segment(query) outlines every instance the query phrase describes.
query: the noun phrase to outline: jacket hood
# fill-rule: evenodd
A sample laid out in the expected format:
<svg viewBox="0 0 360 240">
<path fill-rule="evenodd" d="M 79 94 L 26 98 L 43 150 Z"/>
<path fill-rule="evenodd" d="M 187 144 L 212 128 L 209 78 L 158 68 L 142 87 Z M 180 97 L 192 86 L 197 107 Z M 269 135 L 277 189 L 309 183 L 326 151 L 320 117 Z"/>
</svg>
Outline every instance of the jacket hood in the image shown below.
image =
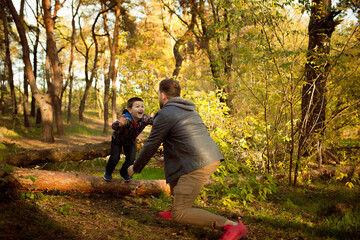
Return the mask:
<svg viewBox="0 0 360 240">
<path fill-rule="evenodd" d="M 173 98 L 168 100 L 164 106 L 165 107 L 171 106 L 175 106 L 185 110 L 192 111 L 196 110 L 195 109 L 195 104 L 188 100 L 185 100 L 180 97 L 175 97 Z"/>
<path fill-rule="evenodd" d="M 133 120 L 133 118 L 129 112 L 127 111 L 124 116 L 124 117 L 131 118 L 129 119 Z"/>
</svg>

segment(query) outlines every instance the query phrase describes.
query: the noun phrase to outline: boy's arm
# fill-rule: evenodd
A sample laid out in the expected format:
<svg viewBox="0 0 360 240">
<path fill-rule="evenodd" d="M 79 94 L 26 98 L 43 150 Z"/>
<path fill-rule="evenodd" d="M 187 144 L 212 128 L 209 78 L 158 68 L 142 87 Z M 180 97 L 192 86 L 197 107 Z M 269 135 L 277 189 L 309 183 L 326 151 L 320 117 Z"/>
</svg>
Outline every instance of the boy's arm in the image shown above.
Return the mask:
<svg viewBox="0 0 360 240">
<path fill-rule="evenodd" d="M 154 120 L 157 114 L 157 112 L 154 117 L 150 116 L 146 114 L 144 114 L 144 119 L 146 123 L 146 125 L 153 125 Z"/>
<path fill-rule="evenodd" d="M 152 125 L 153 123 L 153 118 L 146 114 L 144 114 L 143 117 L 143 123 L 144 121 L 145 125 L 150 125 L 148 124 Z"/>
<path fill-rule="evenodd" d="M 121 127 L 125 126 L 128 122 L 127 118 L 124 117 L 124 114 L 121 114 L 119 117 L 118 122 L 119 120 L 119 126 Z"/>
<path fill-rule="evenodd" d="M 112 125 L 112 129 L 115 130 L 119 130 L 119 128 L 121 128 L 127 125 L 130 122 L 127 117 L 126 119 L 124 116 L 124 114 L 120 114 L 119 117 L 119 119 L 113 122 Z"/>
</svg>

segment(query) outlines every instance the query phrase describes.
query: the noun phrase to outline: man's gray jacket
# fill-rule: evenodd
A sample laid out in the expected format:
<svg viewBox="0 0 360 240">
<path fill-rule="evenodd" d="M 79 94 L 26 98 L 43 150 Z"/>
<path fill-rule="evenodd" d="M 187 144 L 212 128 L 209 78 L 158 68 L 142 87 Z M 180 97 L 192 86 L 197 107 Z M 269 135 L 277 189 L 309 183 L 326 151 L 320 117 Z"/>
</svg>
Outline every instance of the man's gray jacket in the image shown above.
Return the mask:
<svg viewBox="0 0 360 240">
<path fill-rule="evenodd" d="M 208 132 L 199 114 L 195 109 L 195 105 L 191 102 L 180 97 L 176 97 L 167 101 L 163 108 L 158 113 L 154 120 L 151 132 L 148 138 L 134 164 L 133 169 L 135 173 L 140 173 L 162 143 L 164 148 L 164 158 L 166 182 L 169 183 L 177 179 L 182 175 L 203 167 L 211 163 L 224 158 L 222 154 Z"/>
</svg>

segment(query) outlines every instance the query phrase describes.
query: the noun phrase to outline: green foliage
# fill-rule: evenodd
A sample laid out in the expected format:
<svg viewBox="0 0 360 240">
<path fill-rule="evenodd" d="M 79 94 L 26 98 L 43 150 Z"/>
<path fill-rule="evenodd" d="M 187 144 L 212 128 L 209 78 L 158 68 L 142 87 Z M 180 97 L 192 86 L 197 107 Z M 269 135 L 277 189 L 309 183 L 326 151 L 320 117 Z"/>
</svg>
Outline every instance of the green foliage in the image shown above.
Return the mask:
<svg viewBox="0 0 360 240">
<path fill-rule="evenodd" d="M 168 195 L 163 193 L 161 193 L 155 197 L 151 197 L 150 201 L 151 203 L 151 208 L 158 211 L 166 211 L 170 209 L 172 204 L 172 200 L 171 196 Z"/>
<path fill-rule="evenodd" d="M 202 92 L 194 91 L 188 89 L 185 94 L 191 96 L 191 100 L 196 104 L 198 110 L 210 132 L 212 137 L 219 147 L 225 158 L 225 160 L 214 176 L 215 184 L 205 189 L 206 195 L 212 196 L 216 199 L 221 199 L 220 204 L 230 209 L 235 208 L 240 204 L 245 204 L 257 200 L 262 201 L 266 200 L 268 195 L 276 192 L 276 184 L 270 175 L 266 175 L 262 180 L 259 180 L 258 171 L 259 160 L 256 152 L 261 151 L 264 147 L 264 132 L 264 128 L 260 121 L 253 119 L 247 119 L 237 122 L 228 115 L 229 108 L 224 103 L 219 101 L 219 94 L 216 92 L 210 92 L 206 94 Z"/>
<path fill-rule="evenodd" d="M 46 199 L 44 195 L 42 193 L 36 192 L 21 192 L 20 195 L 20 199 L 23 200 L 28 200 L 36 202 L 37 201 L 44 201 L 42 200 Z"/>
<path fill-rule="evenodd" d="M 70 215 L 70 206 L 68 205 L 63 205 L 65 206 L 61 206 L 56 209 L 60 214 L 65 215 Z"/>
<path fill-rule="evenodd" d="M 2 163 L 0 163 L 0 169 L 4 171 L 8 174 L 12 171 L 15 167 L 11 165 L 5 165 Z"/>
<path fill-rule="evenodd" d="M 214 201 L 220 202 L 219 203 L 229 209 L 235 209 L 241 204 L 245 205 L 249 202 L 258 201 L 266 201 L 268 196 L 276 192 L 277 188 L 275 180 L 269 175 L 264 177 L 258 176 L 249 169 L 238 162 L 228 159 L 227 158 L 220 166 L 217 171 L 213 176 L 214 182 L 213 186 L 208 187 L 203 190 L 206 195 L 212 196 Z"/>
<path fill-rule="evenodd" d="M 347 237 L 345 238 L 342 232 L 346 232 L 351 234 L 353 232 L 352 236 L 353 234 L 354 238 L 357 233 L 356 233 L 360 228 L 360 208 L 359 206 L 354 209 L 349 209 L 343 210 L 343 211 L 340 215 L 331 216 L 327 218 L 320 224 L 320 228 L 325 232 L 328 233 L 325 235 L 331 235 L 340 238 L 347 239 Z"/>
</svg>

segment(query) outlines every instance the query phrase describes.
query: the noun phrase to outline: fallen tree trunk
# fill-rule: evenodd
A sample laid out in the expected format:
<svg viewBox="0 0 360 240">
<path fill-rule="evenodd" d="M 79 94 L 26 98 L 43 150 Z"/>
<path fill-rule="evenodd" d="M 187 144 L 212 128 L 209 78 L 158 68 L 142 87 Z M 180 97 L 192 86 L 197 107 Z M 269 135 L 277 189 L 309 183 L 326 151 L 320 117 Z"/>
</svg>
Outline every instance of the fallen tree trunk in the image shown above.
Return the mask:
<svg viewBox="0 0 360 240">
<path fill-rule="evenodd" d="M 6 158 L 5 163 L 10 165 L 17 166 L 24 166 L 31 165 L 48 162 L 59 163 L 59 162 L 72 161 L 91 160 L 100 157 L 104 157 L 110 154 L 111 145 L 111 141 L 106 141 L 101 143 L 95 144 L 88 144 L 71 147 L 63 148 L 56 148 L 41 150 L 30 150 L 25 152 L 15 153 L 9 153 Z"/>
<path fill-rule="evenodd" d="M 41 150 L 30 150 L 22 152 L 16 153 L 10 153 L 6 156 L 5 163 L 10 165 L 17 166 L 25 166 L 39 164 L 49 162 L 56 163 L 72 161 L 90 160 L 101 157 L 105 157 L 110 155 L 111 147 L 111 141 L 106 141 L 101 143 L 80 145 L 72 147 L 58 148 L 47 149 Z M 137 151 L 140 151 L 142 146 L 146 139 L 139 139 L 137 143 Z"/>
<path fill-rule="evenodd" d="M 166 194 L 170 194 L 170 189 L 168 184 L 166 184 L 165 180 L 133 180 L 126 182 L 121 179 L 114 179 L 109 182 L 104 181 L 101 177 L 97 177 L 93 176 L 76 174 L 33 169 L 23 168 L 14 168 L 7 176 L 10 182 L 18 189 L 24 191 L 46 192 L 51 191 L 71 192 L 80 193 L 93 193 L 115 195 L 129 195 L 133 196 L 146 195 L 156 195 L 162 192 Z"/>
</svg>

